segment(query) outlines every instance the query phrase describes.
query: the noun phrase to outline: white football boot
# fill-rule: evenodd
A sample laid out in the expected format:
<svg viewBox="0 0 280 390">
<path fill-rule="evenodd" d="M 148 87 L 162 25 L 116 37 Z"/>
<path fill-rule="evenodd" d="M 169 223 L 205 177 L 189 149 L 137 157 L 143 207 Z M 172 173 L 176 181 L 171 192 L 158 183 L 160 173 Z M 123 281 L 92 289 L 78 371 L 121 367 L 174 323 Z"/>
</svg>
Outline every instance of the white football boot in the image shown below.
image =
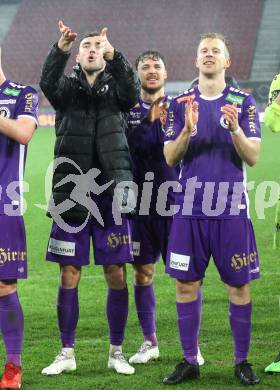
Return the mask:
<svg viewBox="0 0 280 390">
<path fill-rule="evenodd" d="M 76 369 L 76 363 L 75 359 L 74 350 L 73 348 L 62 348 L 61 353 L 55 357 L 55 359 L 52 364 L 46 367 L 42 370 L 42 374 L 47 375 L 57 375 L 63 372 L 68 372 L 75 371 Z"/>
<path fill-rule="evenodd" d="M 129 363 L 134 364 L 144 364 L 151 360 L 155 360 L 159 358 L 159 350 L 158 346 L 153 346 L 151 342 L 147 340 L 141 345 L 141 346 L 137 353 L 130 357 L 129 359 Z"/>
<path fill-rule="evenodd" d="M 197 361 L 199 365 L 200 366 L 204 365 L 205 361 L 202 355 L 199 346 L 198 348 Z"/>
<path fill-rule="evenodd" d="M 108 368 L 116 369 L 115 370 L 116 372 L 122 374 L 129 375 L 134 374 L 135 370 L 135 368 L 130 365 L 126 360 L 121 350 L 117 350 L 115 351 L 110 353 L 109 355 L 108 364 Z"/>
</svg>

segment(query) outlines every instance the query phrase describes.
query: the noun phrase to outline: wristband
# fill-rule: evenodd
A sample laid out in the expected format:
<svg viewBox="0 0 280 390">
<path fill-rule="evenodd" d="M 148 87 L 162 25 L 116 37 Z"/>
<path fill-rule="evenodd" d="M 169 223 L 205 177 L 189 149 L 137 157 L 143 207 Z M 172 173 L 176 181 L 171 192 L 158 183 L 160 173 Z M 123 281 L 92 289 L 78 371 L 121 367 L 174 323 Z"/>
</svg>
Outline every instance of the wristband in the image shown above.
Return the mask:
<svg viewBox="0 0 280 390">
<path fill-rule="evenodd" d="M 239 126 L 238 129 L 234 131 L 230 131 L 231 136 L 235 136 L 239 134 L 241 132 L 241 128 Z"/>
</svg>

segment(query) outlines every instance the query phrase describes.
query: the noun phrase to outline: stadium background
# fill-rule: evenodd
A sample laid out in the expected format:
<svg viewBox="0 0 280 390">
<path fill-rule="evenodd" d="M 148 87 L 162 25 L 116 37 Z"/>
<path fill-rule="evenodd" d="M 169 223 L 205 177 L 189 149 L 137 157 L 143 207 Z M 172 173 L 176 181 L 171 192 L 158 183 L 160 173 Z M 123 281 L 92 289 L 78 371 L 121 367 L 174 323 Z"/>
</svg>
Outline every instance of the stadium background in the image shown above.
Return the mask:
<svg viewBox="0 0 280 390">
<path fill-rule="evenodd" d="M 279 0 L 149 0 L 21 0 L 0 0 L 0 42 L 4 72 L 9 79 L 37 87 L 43 62 L 52 43 L 58 39 L 57 21 L 61 19 L 79 33 L 89 30 L 97 30 L 104 26 L 109 28 L 108 36 L 113 45 L 125 53 L 132 62 L 141 51 L 151 48 L 161 51 L 166 57 L 169 80 L 165 89 L 172 95 L 182 92 L 197 75 L 194 65 L 195 51 L 201 32 L 216 31 L 226 35 L 230 41 L 232 65 L 228 73 L 236 78 L 243 89 L 254 94 L 261 114 L 266 104 L 269 85 L 274 75 L 280 71 L 279 19 L 280 7 Z M 181 355 L 177 332 L 174 282 L 165 275 L 162 264 L 158 265 L 155 280 L 157 300 L 157 322 L 161 353 L 161 360 L 145 367 L 136 367 L 136 374 L 128 379 L 106 369 L 108 347 L 107 326 L 105 315 L 106 290 L 101 269 L 92 265 L 84 270 L 80 288 L 80 316 L 76 344 L 78 367 L 77 373 L 53 378 L 41 377 L 40 370 L 51 361 L 60 348 L 56 321 L 57 267 L 44 261 L 45 252 L 50 226 L 50 221 L 38 204 L 45 204 L 45 172 L 52 159 L 54 138 L 54 115 L 45 98 L 41 95 L 40 126 L 30 144 L 25 179 L 28 184 L 26 220 L 28 239 L 29 281 L 20 283 L 19 287 L 25 313 L 24 389 L 83 389 L 149 389 L 162 388 L 161 379 L 177 362 Z M 274 207 L 266 208 L 264 220 L 257 217 L 255 209 L 255 190 L 250 192 L 251 214 L 255 227 L 262 264 L 262 279 L 253 284 L 254 304 L 252 345 L 250 359 L 263 379 L 259 389 L 280 389 L 279 377 L 264 376 L 263 369 L 273 358 L 279 348 L 279 254 L 272 250 Z M 200 346 L 206 361 L 200 382 L 187 385 L 191 389 L 221 389 L 240 388 L 233 377 L 232 362 L 232 342 L 228 321 L 228 305 L 224 288 L 218 281 L 217 273 L 211 264 L 204 285 L 204 306 Z M 261 158 L 257 166 L 249 171 L 249 179 L 257 184 L 270 180 L 279 183 L 279 135 L 271 134 L 264 129 Z M 132 269 L 128 267 L 128 281 L 130 293 L 130 311 L 124 350 L 130 355 L 141 345 L 141 336 L 134 308 L 133 295 Z M 66 71 L 70 74 L 74 59 L 73 54 Z M 0 358 L 4 358 L 3 346 L 0 350 Z M 270 196 L 268 187 L 266 201 Z"/>
</svg>

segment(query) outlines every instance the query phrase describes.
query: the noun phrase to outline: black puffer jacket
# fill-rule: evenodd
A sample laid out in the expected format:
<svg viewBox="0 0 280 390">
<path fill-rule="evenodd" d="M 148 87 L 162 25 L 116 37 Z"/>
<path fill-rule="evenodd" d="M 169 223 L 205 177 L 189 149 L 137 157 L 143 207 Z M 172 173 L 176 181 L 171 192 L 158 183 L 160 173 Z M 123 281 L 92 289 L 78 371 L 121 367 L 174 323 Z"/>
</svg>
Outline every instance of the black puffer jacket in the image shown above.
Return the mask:
<svg viewBox="0 0 280 390">
<path fill-rule="evenodd" d="M 72 181 L 55 188 L 56 184 L 70 174 L 76 174 L 87 173 L 92 167 L 99 167 L 103 175 L 103 180 L 114 180 L 114 184 L 110 188 L 111 193 L 118 182 L 125 180 L 132 180 L 130 157 L 125 135 L 126 119 L 126 112 L 135 105 L 139 91 L 139 81 L 132 67 L 122 54 L 116 51 L 113 60 L 107 63 L 105 70 L 98 77 L 93 87 L 91 88 L 79 66 L 74 66 L 74 72 L 70 77 L 64 76 L 64 70 L 70 54 L 61 51 L 55 43 L 49 53 L 44 64 L 40 84 L 42 90 L 56 111 L 56 140 L 54 154 L 54 158 L 69 158 L 72 162 L 60 163 L 54 171 L 52 188 L 54 204 L 57 205 L 70 198 L 70 194 L 75 185 Z M 60 214 L 65 221 L 76 222 L 83 220 L 88 215 L 88 209 L 77 202 L 73 207 Z M 80 188 L 82 193 L 88 189 Z M 51 215 L 54 210 L 48 209 Z"/>
</svg>

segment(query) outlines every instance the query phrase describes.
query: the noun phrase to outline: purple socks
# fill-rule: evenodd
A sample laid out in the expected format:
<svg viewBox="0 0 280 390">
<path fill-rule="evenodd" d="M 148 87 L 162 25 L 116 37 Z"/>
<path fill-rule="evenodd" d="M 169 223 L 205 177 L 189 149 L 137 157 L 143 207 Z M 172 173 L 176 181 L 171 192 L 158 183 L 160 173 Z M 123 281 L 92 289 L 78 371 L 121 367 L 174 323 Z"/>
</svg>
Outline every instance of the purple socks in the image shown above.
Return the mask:
<svg viewBox="0 0 280 390">
<path fill-rule="evenodd" d="M 178 324 L 180 339 L 184 354 L 185 359 L 191 364 L 197 364 L 198 340 L 199 331 L 200 327 L 201 316 L 202 298 L 201 290 L 199 290 L 198 295 L 198 299 L 194 301 L 186 303 L 179 303 L 177 302 Z"/>
<path fill-rule="evenodd" d="M 74 348 L 75 340 L 76 329 L 78 321 L 79 313 L 78 288 L 68 289 L 64 289 L 60 287 L 59 290 L 57 307 L 58 323 L 61 336 L 62 347 Z"/>
<path fill-rule="evenodd" d="M 24 327 L 24 322 L 22 309 L 18 297 L 17 292 L 1 297 L 0 298 L 0 325 L 2 334 L 6 349 L 6 363 L 14 362 L 14 365 L 19 366 L 21 365 L 21 358 L 22 346 Z"/>
<path fill-rule="evenodd" d="M 158 344 L 156 335 L 155 312 L 155 296 L 154 291 L 153 284 L 146 286 L 134 286 L 135 294 L 135 301 L 138 317 L 144 336 L 144 341 L 150 341 L 154 345 Z"/>
<path fill-rule="evenodd" d="M 107 303 L 107 317 L 109 326 L 110 338 L 110 344 L 116 346 L 121 346 L 123 342 L 125 329 L 126 324 L 128 315 L 128 291 L 127 286 L 125 289 L 119 290 L 108 288 Z"/>
<path fill-rule="evenodd" d="M 252 304 L 251 302 L 247 304 L 243 305 L 236 305 L 230 302 L 230 307 L 229 311 L 231 328 L 234 341 L 234 346 L 235 364 L 238 364 L 247 359 L 248 352 L 249 352 L 251 333 L 251 324 Z"/>
</svg>

